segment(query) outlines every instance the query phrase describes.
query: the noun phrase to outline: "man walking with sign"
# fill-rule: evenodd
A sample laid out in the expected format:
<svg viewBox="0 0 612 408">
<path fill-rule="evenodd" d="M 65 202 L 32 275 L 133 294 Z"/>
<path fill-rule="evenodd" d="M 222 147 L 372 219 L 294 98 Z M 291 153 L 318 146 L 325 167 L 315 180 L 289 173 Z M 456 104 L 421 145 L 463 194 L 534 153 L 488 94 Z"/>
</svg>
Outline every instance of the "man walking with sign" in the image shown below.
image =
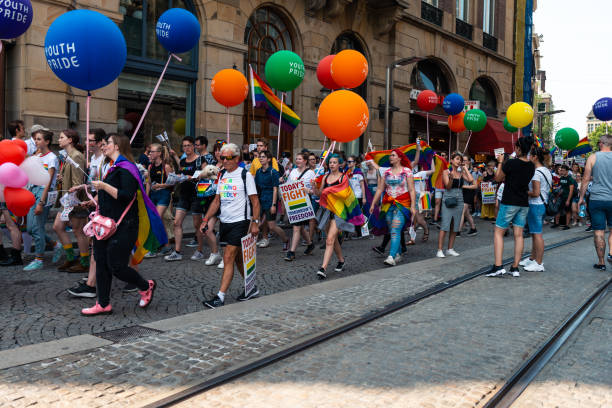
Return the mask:
<svg viewBox="0 0 612 408">
<path fill-rule="evenodd" d="M 259 230 L 259 223 L 260 205 L 253 176 L 247 171 L 239 167 L 240 151 L 236 144 L 224 144 L 220 152 L 220 158 L 224 169 L 219 173 L 217 192 L 215 197 L 204 217 L 201 227 L 202 233 L 206 232 L 208 225 L 208 219 L 216 214 L 220 209 L 220 241 L 227 244 L 223 255 L 224 268 L 220 288 L 217 294 L 211 299 L 202 303 L 206 306 L 213 309 L 223 306 L 225 302 L 225 296 L 233 278 L 235 264 L 240 272 L 244 276 L 242 248 L 242 238 L 250 233 L 253 237 L 257 237 Z M 256 297 L 259 293 L 257 286 L 253 285 L 252 289 L 239 296 L 237 300 L 244 301 Z"/>
</svg>

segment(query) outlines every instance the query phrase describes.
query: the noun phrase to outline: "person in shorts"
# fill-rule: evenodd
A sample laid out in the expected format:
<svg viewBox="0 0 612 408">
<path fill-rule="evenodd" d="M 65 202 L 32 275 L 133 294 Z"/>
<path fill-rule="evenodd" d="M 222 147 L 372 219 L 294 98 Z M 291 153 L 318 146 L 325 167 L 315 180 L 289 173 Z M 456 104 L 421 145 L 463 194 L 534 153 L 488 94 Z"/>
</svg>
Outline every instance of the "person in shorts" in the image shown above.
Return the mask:
<svg viewBox="0 0 612 408">
<path fill-rule="evenodd" d="M 570 222 L 572 214 L 572 198 L 577 190 L 577 184 L 573 177 L 569 173 L 569 166 L 563 164 L 559 170 L 559 181 L 561 188 L 561 212 L 555 216 L 555 221 L 551 228 L 555 228 L 559 226 L 560 217 L 565 216 L 565 225 L 560 229 L 566 230 L 570 228 Z"/>
<path fill-rule="evenodd" d="M 201 230 L 202 234 L 208 229 L 208 219 L 216 214 L 220 210 L 219 216 L 220 226 L 220 241 L 226 243 L 223 258 L 223 272 L 219 292 L 211 299 L 203 302 L 204 306 L 214 309 L 224 305 L 226 293 L 233 279 L 235 265 L 244 277 L 241 239 L 251 233 L 255 238 L 259 233 L 259 224 L 260 204 L 254 179 L 250 172 L 238 166 L 240 158 L 240 151 L 237 145 L 231 143 L 222 145 L 220 159 L 223 163 L 224 170 L 219 173 L 216 195 L 206 213 L 202 222 Z M 245 301 L 257 296 L 259 292 L 255 285 L 250 292 L 244 293 L 236 300 Z"/>
<path fill-rule="evenodd" d="M 288 250 L 289 241 L 285 233 L 276 223 L 276 212 L 279 195 L 279 182 L 280 176 L 278 172 L 271 167 L 272 155 L 269 151 L 265 150 L 259 153 L 259 159 L 262 165 L 257 171 L 254 179 L 256 184 L 261 206 L 260 218 L 262 223 L 262 239 L 257 243 L 257 247 L 264 248 L 269 246 L 268 231 L 276 233 L 283 242 L 283 251 Z"/>
</svg>

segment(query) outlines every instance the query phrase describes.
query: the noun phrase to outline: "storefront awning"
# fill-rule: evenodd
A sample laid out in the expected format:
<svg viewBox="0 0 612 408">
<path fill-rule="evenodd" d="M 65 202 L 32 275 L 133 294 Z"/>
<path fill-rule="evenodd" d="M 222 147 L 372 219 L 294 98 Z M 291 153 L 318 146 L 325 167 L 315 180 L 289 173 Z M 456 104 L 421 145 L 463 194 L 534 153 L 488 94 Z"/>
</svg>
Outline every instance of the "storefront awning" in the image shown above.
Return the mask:
<svg viewBox="0 0 612 408">
<path fill-rule="evenodd" d="M 474 154 L 478 153 L 492 155 L 494 149 L 503 147 L 506 153 L 512 153 L 514 142 L 517 138 L 517 134 L 513 134 L 505 130 L 502 121 L 496 120 L 491 118 L 487 118 L 487 123 L 485 127 L 482 131 L 473 133 L 468 148 L 469 154 Z"/>
<path fill-rule="evenodd" d="M 448 116 L 430 113 L 428 115 L 427 112 L 422 111 L 418 111 L 414 110 L 416 111 L 411 111 L 411 114 L 415 114 L 424 118 L 428 117 L 430 122 L 439 122 L 436 124 L 448 126 Z"/>
</svg>

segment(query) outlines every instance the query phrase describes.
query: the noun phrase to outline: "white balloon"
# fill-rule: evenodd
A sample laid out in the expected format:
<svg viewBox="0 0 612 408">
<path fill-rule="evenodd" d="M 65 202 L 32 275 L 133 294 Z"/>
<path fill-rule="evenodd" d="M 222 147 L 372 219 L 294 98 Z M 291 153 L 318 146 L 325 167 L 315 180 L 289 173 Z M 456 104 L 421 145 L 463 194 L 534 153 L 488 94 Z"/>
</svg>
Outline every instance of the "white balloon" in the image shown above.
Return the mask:
<svg viewBox="0 0 612 408">
<path fill-rule="evenodd" d="M 42 186 L 46 186 L 49 182 L 50 178 L 48 171 L 44 167 L 41 159 L 37 156 L 30 156 L 22 162 L 22 163 L 19 167 L 28 175 L 29 183 L 36 185 Z"/>
</svg>

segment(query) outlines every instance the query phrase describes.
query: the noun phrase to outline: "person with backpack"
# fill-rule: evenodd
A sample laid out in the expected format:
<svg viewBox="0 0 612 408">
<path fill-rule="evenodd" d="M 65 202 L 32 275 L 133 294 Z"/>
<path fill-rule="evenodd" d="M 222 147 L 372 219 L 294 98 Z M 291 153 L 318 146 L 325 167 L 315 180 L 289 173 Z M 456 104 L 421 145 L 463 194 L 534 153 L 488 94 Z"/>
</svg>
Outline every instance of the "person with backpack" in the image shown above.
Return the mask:
<svg viewBox="0 0 612 408">
<path fill-rule="evenodd" d="M 245 169 L 238 166 L 240 158 L 240 151 L 237 145 L 230 143 L 222 146 L 220 152 L 220 159 L 223 164 L 223 170 L 219 173 L 216 194 L 202 221 L 201 232 L 205 233 L 208 228 L 208 220 L 219 212 L 220 228 L 219 226 L 220 241 L 226 243 L 223 258 L 223 273 L 219 291 L 213 298 L 203 302 L 204 306 L 213 309 L 224 306 L 226 294 L 234 275 L 234 266 L 244 277 L 243 261 L 241 247 L 241 239 L 251 233 L 255 238 L 259 234 L 260 212 L 260 204 L 254 179 L 251 173 Z M 259 292 L 256 284 L 249 293 L 244 293 L 237 298 L 238 301 L 245 301 L 257 296 Z"/>
<path fill-rule="evenodd" d="M 532 250 L 530 256 L 519 263 L 526 271 L 533 272 L 543 272 L 545 269 L 543 264 L 544 242 L 542 234 L 543 221 L 546 213 L 546 206 L 550 195 L 552 183 L 552 175 L 546 166 L 551 159 L 550 152 L 546 149 L 539 147 L 534 147 L 531 152 L 531 160 L 535 167 L 535 172 L 530 182 L 528 194 L 529 198 L 529 208 L 527 217 L 527 221 L 532 238 Z"/>
</svg>

